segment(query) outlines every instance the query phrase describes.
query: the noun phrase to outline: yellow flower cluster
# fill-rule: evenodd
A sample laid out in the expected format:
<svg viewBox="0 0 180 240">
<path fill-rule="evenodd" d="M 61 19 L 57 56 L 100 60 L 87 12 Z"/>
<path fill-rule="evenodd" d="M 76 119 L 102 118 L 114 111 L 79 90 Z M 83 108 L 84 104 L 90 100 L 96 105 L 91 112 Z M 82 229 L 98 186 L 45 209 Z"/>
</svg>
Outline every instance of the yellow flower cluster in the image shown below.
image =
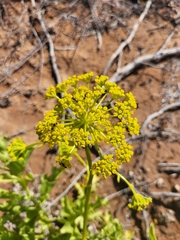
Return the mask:
<svg viewBox="0 0 180 240">
<path fill-rule="evenodd" d="M 46 113 L 44 117 L 44 121 L 43 122 L 39 122 L 37 127 L 36 128 L 36 133 L 38 134 L 39 138 L 39 139 L 43 144 L 48 143 L 49 147 L 52 147 L 56 145 L 56 144 L 60 145 L 63 142 L 69 143 L 68 141 L 68 137 L 67 137 L 71 128 L 63 123 L 64 122 L 60 123 L 58 121 L 59 119 L 58 112 L 53 109 Z"/>
<path fill-rule="evenodd" d="M 55 86 L 50 86 L 46 93 L 45 99 L 57 98 L 57 105 L 51 110 L 45 114 L 44 121 L 39 122 L 36 128 L 39 139 L 43 144 L 48 144 L 50 148 L 57 144 L 59 147 L 63 144 L 74 148 L 85 147 L 94 145 L 97 147 L 100 142 L 105 142 L 105 143 L 115 147 L 115 156 L 103 156 L 102 159 L 93 165 L 93 171 L 98 174 L 102 173 L 104 177 L 113 173 L 117 169 L 119 164 L 129 161 L 133 153 L 132 147 L 124 141 L 126 132 L 131 135 L 139 133 L 139 125 L 137 119 L 132 117 L 132 115 L 137 106 L 134 96 L 131 92 L 126 93 L 118 86 L 115 83 L 109 82 L 107 76 L 97 76 L 95 79 L 95 86 L 90 87 L 90 83 L 93 76 L 93 72 L 81 75 L 70 77 L 62 83 Z M 61 93 L 62 99 L 57 95 Z"/>
<path fill-rule="evenodd" d="M 19 137 L 15 139 L 14 139 L 10 145 L 8 147 L 8 151 L 9 155 L 13 161 L 24 161 L 25 157 L 26 157 L 26 153 L 27 147 L 25 143 L 24 143 L 20 137 Z"/>
<path fill-rule="evenodd" d="M 96 174 L 98 175 L 103 174 L 101 175 L 105 178 L 107 178 L 107 176 L 112 176 L 110 175 L 115 174 L 117 173 L 117 169 L 119 166 L 118 162 L 117 161 L 113 161 L 113 154 L 108 154 L 110 155 L 104 155 L 103 158 L 102 158 L 98 161 L 94 163 L 93 163 L 92 167 L 92 171 Z"/>
<path fill-rule="evenodd" d="M 120 164 L 124 163 L 125 162 L 129 162 L 130 159 L 133 155 L 132 146 L 127 143 L 127 142 L 123 140 L 119 146 L 119 147 L 115 149 L 115 152 L 117 160 L 119 163 Z"/>
<path fill-rule="evenodd" d="M 144 209 L 151 203 L 152 203 L 152 198 L 148 197 L 144 197 L 143 195 L 136 193 L 132 196 L 132 202 L 128 204 L 128 207 L 133 209 L 136 210 L 140 211 Z"/>
</svg>

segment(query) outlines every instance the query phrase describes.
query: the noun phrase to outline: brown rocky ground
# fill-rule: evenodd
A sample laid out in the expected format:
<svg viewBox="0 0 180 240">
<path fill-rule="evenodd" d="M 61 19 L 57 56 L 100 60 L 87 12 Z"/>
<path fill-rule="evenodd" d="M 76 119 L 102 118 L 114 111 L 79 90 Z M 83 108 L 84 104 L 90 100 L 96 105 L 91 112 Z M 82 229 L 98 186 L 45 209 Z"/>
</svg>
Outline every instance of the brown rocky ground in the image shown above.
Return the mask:
<svg viewBox="0 0 180 240">
<path fill-rule="evenodd" d="M 36 141 L 37 137 L 34 130 L 37 121 L 41 120 L 45 111 L 50 108 L 52 103 L 44 102 L 44 93 L 48 86 L 56 83 L 58 79 L 52 67 L 51 57 L 46 32 L 53 42 L 57 64 L 62 81 L 69 76 L 92 71 L 97 75 L 101 75 L 109 59 L 120 43 L 126 39 L 131 32 L 134 24 L 144 9 L 147 1 L 97 1 L 37 1 L 36 6 L 43 17 L 41 22 L 45 21 L 46 33 L 44 32 L 33 7 L 33 1 L 15 1 L 5 0 L 0 2 L 0 19 L 1 23 L 0 34 L 0 121 L 0 130 L 4 135 L 13 137 L 20 135 L 28 143 Z M 137 186 L 138 190 L 144 192 L 153 197 L 153 203 L 145 213 L 137 213 L 126 208 L 129 196 L 124 193 L 110 201 L 112 211 L 127 228 L 133 229 L 136 233 L 136 239 L 146 239 L 146 223 L 154 222 L 158 239 L 162 240 L 169 239 L 176 240 L 180 239 L 180 198 L 174 197 L 173 193 L 180 194 L 179 159 L 180 152 L 179 143 L 180 126 L 179 122 L 180 118 L 179 105 L 161 113 L 149 123 L 140 137 L 132 141 L 135 153 L 130 163 L 123 165 L 121 170 L 128 179 Z M 138 104 L 136 115 L 142 125 L 148 116 L 164 107 L 180 100 L 180 89 L 179 80 L 180 68 L 179 57 L 174 54 L 157 63 L 145 63 L 118 83 L 127 91 L 132 91 L 136 97 Z M 152 4 L 149 10 L 131 42 L 124 49 L 120 66 L 124 66 L 141 56 L 157 52 L 165 44 L 164 49 L 180 46 L 178 18 L 180 10 L 179 1 L 162 0 Z M 53 155 L 47 153 L 47 149 L 44 148 L 36 151 L 30 160 L 30 166 L 34 173 L 48 172 L 54 161 Z M 60 194 L 76 176 L 82 168 L 75 162 L 73 168 L 67 171 L 53 192 L 53 196 Z M 126 187 L 122 183 L 118 184 L 112 177 L 105 181 L 100 181 L 101 189 L 100 194 L 105 197 Z M 118 63 L 118 58 L 106 74 L 111 77 L 116 70 Z M 174 164 L 163 168 L 162 163 Z"/>
</svg>

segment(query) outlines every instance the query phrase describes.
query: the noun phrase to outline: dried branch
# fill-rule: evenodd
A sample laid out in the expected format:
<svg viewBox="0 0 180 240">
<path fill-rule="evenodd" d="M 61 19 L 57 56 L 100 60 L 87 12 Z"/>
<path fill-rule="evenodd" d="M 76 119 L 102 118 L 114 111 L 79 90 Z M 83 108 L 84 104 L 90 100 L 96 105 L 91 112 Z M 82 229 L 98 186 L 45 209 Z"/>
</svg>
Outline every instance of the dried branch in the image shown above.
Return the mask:
<svg viewBox="0 0 180 240">
<path fill-rule="evenodd" d="M 27 129 L 26 130 L 22 129 L 15 133 L 8 136 L 10 139 L 11 139 L 20 135 L 27 133 L 29 131 L 30 131 L 36 127 L 37 124 L 38 123 L 32 125 L 32 126 Z"/>
<path fill-rule="evenodd" d="M 180 101 L 173 103 L 166 106 L 161 109 L 157 112 L 154 113 L 148 116 L 146 120 L 144 122 L 141 128 L 141 134 L 144 135 L 145 133 L 145 131 L 148 125 L 153 119 L 158 117 L 164 113 L 164 112 L 179 108 L 180 106 Z"/>
<path fill-rule="evenodd" d="M 87 1 L 90 8 L 90 12 L 91 12 L 92 19 L 95 25 L 95 29 L 96 35 L 98 42 L 98 48 L 97 48 L 99 51 L 102 45 L 102 38 L 100 30 L 99 32 L 100 27 L 98 23 L 98 14 L 96 8 L 96 4 L 91 2 L 93 1 L 91 0 L 89 0 Z"/>
<path fill-rule="evenodd" d="M 6 71 L 5 75 L 1 80 L 0 78 L 0 83 L 10 76 L 15 72 L 21 68 L 27 61 L 41 49 L 47 42 L 47 40 L 45 40 L 41 43 L 43 44 L 39 44 L 32 49 L 32 50 L 28 52 L 28 54 L 24 57 L 17 63 L 12 66 Z"/>
<path fill-rule="evenodd" d="M 76 46 L 66 46 L 62 47 L 58 46 L 54 46 L 54 49 L 58 51 L 70 51 L 78 49 L 77 48 Z"/>
<path fill-rule="evenodd" d="M 160 172 L 173 173 L 171 172 L 176 173 L 180 173 L 180 164 L 178 163 L 159 163 L 158 165 Z"/>
<path fill-rule="evenodd" d="M 49 53 L 51 61 L 53 72 L 55 76 L 55 80 L 57 84 L 60 83 L 61 83 L 61 77 L 56 63 L 56 59 L 54 51 L 54 45 L 51 37 L 48 31 L 47 30 L 46 25 L 43 18 L 41 14 L 41 10 L 36 8 L 36 4 L 35 0 L 31 0 L 32 5 L 39 21 L 42 29 L 48 41 L 49 47 Z"/>
<path fill-rule="evenodd" d="M 166 58 L 174 56 L 179 56 L 180 54 L 180 47 L 174 47 L 176 48 L 172 48 L 164 50 L 159 51 L 153 54 L 148 54 L 140 57 L 136 59 L 132 62 L 128 64 L 122 68 L 118 70 L 117 71 L 110 79 L 110 81 L 115 82 L 119 82 L 121 81 L 127 76 L 135 70 L 143 66 L 148 64 L 148 65 L 160 62 Z"/>
<path fill-rule="evenodd" d="M 166 46 L 167 44 L 173 36 L 175 32 L 173 29 L 166 39 L 159 50 L 157 51 L 162 51 Z"/>
<path fill-rule="evenodd" d="M 168 192 L 152 192 L 151 191 L 150 196 L 154 198 L 157 197 L 176 197 L 180 198 L 180 193 Z"/>
<path fill-rule="evenodd" d="M 24 76 L 15 86 L 11 88 L 5 93 L 0 97 L 4 98 L 8 98 L 11 94 L 12 95 L 16 88 L 26 81 L 27 79 L 35 73 L 40 66 L 38 66 L 38 67 L 34 69 L 34 71 L 29 74 Z"/>
<path fill-rule="evenodd" d="M 167 168 L 162 168 L 161 167 L 160 172 L 173 173 L 180 173 L 180 167 L 165 167 Z"/>
<path fill-rule="evenodd" d="M 180 163 L 159 163 L 158 166 L 161 167 L 180 167 Z"/>
<path fill-rule="evenodd" d="M 33 26 L 29 20 L 29 24 L 28 24 L 30 27 L 34 35 L 37 40 L 37 41 L 41 47 L 40 52 L 40 66 L 39 77 L 38 86 L 38 90 L 40 90 L 40 86 L 42 73 L 43 70 L 44 56 L 42 45 L 41 39 L 40 38 L 36 30 Z"/>
<path fill-rule="evenodd" d="M 141 23 L 148 12 L 150 7 L 152 3 L 152 0 L 148 0 L 146 4 L 146 6 L 144 10 L 140 16 L 138 20 L 133 27 L 133 28 L 130 34 L 126 40 L 121 43 L 117 50 L 113 53 L 108 62 L 103 72 L 104 75 L 106 75 L 108 70 L 111 66 L 115 60 L 121 53 L 126 46 L 130 44 L 130 43 L 134 37 L 139 27 L 140 23 Z"/>
</svg>

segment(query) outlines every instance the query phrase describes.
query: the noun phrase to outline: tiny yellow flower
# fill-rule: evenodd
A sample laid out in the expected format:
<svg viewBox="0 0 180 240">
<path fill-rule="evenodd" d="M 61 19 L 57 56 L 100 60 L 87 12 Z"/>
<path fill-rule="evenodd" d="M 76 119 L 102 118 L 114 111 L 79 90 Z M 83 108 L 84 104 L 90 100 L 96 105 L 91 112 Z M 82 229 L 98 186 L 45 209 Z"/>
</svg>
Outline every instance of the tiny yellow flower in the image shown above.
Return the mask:
<svg viewBox="0 0 180 240">
<path fill-rule="evenodd" d="M 57 94 L 56 95 L 56 90 L 54 86 L 50 86 L 46 92 L 45 99 L 47 99 L 56 98 Z"/>
</svg>

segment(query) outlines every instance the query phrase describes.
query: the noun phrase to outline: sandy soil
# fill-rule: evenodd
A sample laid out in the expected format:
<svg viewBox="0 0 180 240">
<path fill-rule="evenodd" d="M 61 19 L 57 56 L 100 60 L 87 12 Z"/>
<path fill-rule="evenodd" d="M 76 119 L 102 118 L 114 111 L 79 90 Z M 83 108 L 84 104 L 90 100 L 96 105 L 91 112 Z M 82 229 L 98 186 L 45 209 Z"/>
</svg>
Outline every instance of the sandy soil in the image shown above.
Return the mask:
<svg viewBox="0 0 180 240">
<path fill-rule="evenodd" d="M 53 74 L 47 41 L 42 48 L 35 53 L 27 54 L 47 39 L 35 14 L 30 1 L 21 2 L 4 0 L 0 5 L 1 9 L 0 18 L 1 23 L 0 40 L 0 130 L 4 135 L 13 137 L 20 135 L 27 144 L 38 140 L 34 130 L 37 121 L 42 120 L 44 112 L 52 107 L 52 102 L 44 102 L 44 94 L 48 86 L 56 84 L 56 79 Z M 180 118 L 179 108 L 177 107 L 162 114 L 150 122 L 146 130 L 146 136 L 133 141 L 135 153 L 130 163 L 123 165 L 121 169 L 122 173 L 136 185 L 141 184 L 137 190 L 153 196 L 153 203 L 144 213 L 137 213 L 127 208 L 129 194 L 124 194 L 110 200 L 112 213 L 127 227 L 135 231 L 137 239 L 147 239 L 145 231 L 146 227 L 145 220 L 155 223 L 156 233 L 159 240 L 180 240 L 180 199 L 173 197 L 163 197 L 163 193 L 170 192 L 180 193 L 180 180 L 178 167 L 173 170 L 170 166 L 167 170 L 157 164 L 162 163 L 175 163 L 180 164 L 179 154 L 180 156 L 179 140 L 180 126 L 179 122 Z M 91 1 L 96 3 L 96 10 L 93 14 L 90 7 L 85 1 L 69 1 L 69 3 L 58 1 L 42 6 L 41 12 L 46 23 L 47 28 L 54 45 L 56 60 L 62 81 L 69 76 L 92 71 L 97 75 L 102 73 L 109 59 L 121 42 L 127 38 L 139 16 L 145 7 L 146 2 L 127 1 L 120 3 L 115 1 Z M 180 69 L 179 57 L 166 58 L 158 64 L 145 65 L 122 80 L 119 85 L 127 91 L 132 91 L 138 101 L 138 108 L 135 115 L 142 125 L 147 117 L 167 105 L 179 101 L 180 95 L 179 79 Z M 169 48 L 180 46 L 180 36 L 179 25 L 174 23 L 179 17 L 180 5 L 177 0 L 169 2 L 164 0 L 152 5 L 146 17 L 139 27 L 131 43 L 124 49 L 121 63 L 122 67 L 140 56 L 156 52 L 165 42 L 170 33 L 175 32 L 164 47 Z M 54 156 L 47 151 L 45 147 L 35 152 L 31 158 L 29 165 L 34 173 L 49 172 L 51 166 L 54 162 Z M 82 168 L 78 163 L 74 163 L 72 169 L 66 171 L 53 192 L 52 197 L 59 195 L 75 177 Z M 104 197 L 127 187 L 122 183 L 118 184 L 113 177 L 105 181 L 101 179 L 99 193 Z M 106 74 L 111 77 L 116 70 L 117 60 Z M 98 50 L 98 44 L 102 37 L 102 45 Z M 161 192 L 161 196 L 155 196 L 157 192 Z M 145 212 L 149 216 L 144 219 Z"/>
</svg>

